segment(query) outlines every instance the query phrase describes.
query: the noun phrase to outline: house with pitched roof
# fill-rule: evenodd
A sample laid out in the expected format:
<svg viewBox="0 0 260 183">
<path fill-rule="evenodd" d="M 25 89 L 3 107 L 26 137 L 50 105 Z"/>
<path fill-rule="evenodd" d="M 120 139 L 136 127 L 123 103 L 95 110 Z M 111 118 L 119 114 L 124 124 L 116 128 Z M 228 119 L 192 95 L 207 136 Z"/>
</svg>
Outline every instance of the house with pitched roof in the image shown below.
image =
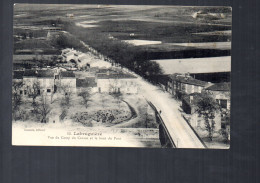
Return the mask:
<svg viewBox="0 0 260 183">
<path fill-rule="evenodd" d="M 198 128 L 205 129 L 205 123 L 203 118 L 199 116 L 197 112 L 196 111 L 197 107 L 196 105 L 198 101 L 202 99 L 202 94 L 200 93 L 190 93 L 192 94 L 185 95 L 183 96 L 182 101 L 182 108 L 184 113 L 185 111 L 185 118 L 194 128 Z M 221 113 L 220 111 L 216 111 L 214 120 L 215 122 L 215 130 L 217 131 L 221 129 L 222 128 L 221 117 Z"/>
<path fill-rule="evenodd" d="M 222 109 L 226 109 L 230 110 L 230 100 L 231 94 L 230 96 L 231 88 L 231 83 L 229 82 L 225 82 L 221 83 L 216 83 L 211 86 L 205 88 L 205 92 L 212 96 L 218 102 Z"/>
<path fill-rule="evenodd" d="M 211 85 L 211 83 L 210 83 L 192 78 L 189 74 L 172 74 L 174 75 L 169 75 L 169 78 L 167 86 L 167 91 L 173 95 L 177 98 L 182 98 L 180 97 L 184 94 L 199 93 L 201 93 L 202 92 L 204 88 Z"/>
<path fill-rule="evenodd" d="M 89 77 L 82 78 L 78 78 L 76 79 L 76 83 L 77 93 L 79 93 L 85 91 L 89 91 L 89 90 L 93 92 L 97 92 L 97 85 L 96 78 L 94 77 L 89 76 Z"/>
<path fill-rule="evenodd" d="M 136 83 L 137 77 L 134 76 L 130 74 L 121 72 L 116 72 L 114 71 L 112 72 L 109 70 L 108 69 L 106 73 L 97 73 L 96 79 L 97 77 L 97 83 L 98 91 L 101 92 L 114 93 L 112 92 L 121 93 L 127 93 L 129 94 L 138 93 L 138 89 L 139 89 L 137 82 Z"/>
<path fill-rule="evenodd" d="M 76 79 L 75 74 L 71 71 L 67 71 L 63 72 L 60 72 L 59 75 L 59 79 L 58 81 L 59 83 L 58 88 L 59 86 L 62 87 L 68 87 L 69 90 L 74 93 L 76 92 Z"/>
<path fill-rule="evenodd" d="M 44 93 L 49 94 L 61 91 L 59 90 L 61 86 L 65 86 L 69 88 L 72 92 L 76 92 L 76 78 L 74 73 L 70 71 L 61 71 L 61 69 L 58 73 L 56 70 L 27 70 L 23 71 L 14 71 L 13 74 L 13 82 L 17 82 L 19 81 L 23 83 L 20 94 L 26 95 L 30 95 L 31 92 L 34 92 L 33 89 L 36 85 L 38 85 L 37 89 L 39 94 Z"/>
<path fill-rule="evenodd" d="M 78 52 L 76 50 L 68 48 L 64 49 L 63 48 L 61 55 L 63 57 L 63 61 L 64 60 L 68 62 L 72 60 L 73 60 L 77 61 L 78 59 Z"/>
<path fill-rule="evenodd" d="M 36 72 L 37 82 L 39 83 L 41 90 L 40 88 L 40 93 L 45 93 L 49 94 L 53 93 L 55 88 L 54 87 L 54 78 L 55 78 L 54 76 L 55 72 L 51 70 L 39 70 L 34 72 Z"/>
</svg>

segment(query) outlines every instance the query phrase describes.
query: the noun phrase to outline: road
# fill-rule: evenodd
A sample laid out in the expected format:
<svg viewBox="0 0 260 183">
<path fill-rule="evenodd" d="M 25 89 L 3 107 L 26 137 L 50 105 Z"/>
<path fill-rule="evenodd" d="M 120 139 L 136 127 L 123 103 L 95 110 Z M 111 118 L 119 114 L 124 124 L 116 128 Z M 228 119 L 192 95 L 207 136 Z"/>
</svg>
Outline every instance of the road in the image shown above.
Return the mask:
<svg viewBox="0 0 260 183">
<path fill-rule="evenodd" d="M 140 90 L 139 93 L 143 95 L 148 101 L 152 102 L 155 107 L 156 107 L 158 111 L 162 111 L 161 113 L 161 117 L 163 120 L 168 131 L 171 136 L 177 147 L 178 148 L 205 148 L 201 142 L 191 128 L 183 118 L 179 110 L 179 104 L 174 100 L 170 94 L 161 90 L 157 87 L 146 81 L 143 78 L 129 70 L 125 68 L 123 70 L 130 73 L 135 75 L 138 79 L 137 80 L 140 86 Z M 82 41 L 81 42 L 85 47 L 89 49 L 91 47 Z M 97 51 L 92 48 L 91 49 L 95 51 Z"/>
<path fill-rule="evenodd" d="M 168 131 L 171 136 L 177 147 L 178 148 L 205 148 L 194 132 L 183 118 L 179 110 L 179 104 L 174 100 L 170 94 L 161 90 L 157 87 L 146 81 L 140 77 L 138 77 L 138 81 L 140 86 L 140 93 L 156 107 L 158 111 L 161 111 L 161 117 L 163 120 Z"/>
</svg>

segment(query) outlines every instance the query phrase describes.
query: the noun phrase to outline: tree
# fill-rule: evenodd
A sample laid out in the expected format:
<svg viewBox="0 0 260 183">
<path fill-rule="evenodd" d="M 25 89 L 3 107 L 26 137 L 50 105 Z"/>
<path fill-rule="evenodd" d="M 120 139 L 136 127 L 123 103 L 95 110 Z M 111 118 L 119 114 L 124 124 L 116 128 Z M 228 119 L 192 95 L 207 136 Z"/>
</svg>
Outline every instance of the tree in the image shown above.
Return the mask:
<svg viewBox="0 0 260 183">
<path fill-rule="evenodd" d="M 50 60 L 52 61 L 49 62 L 49 66 L 55 66 L 57 62 L 58 58 L 58 56 L 54 55 L 55 56 L 51 56 Z"/>
<path fill-rule="evenodd" d="M 41 123 L 46 123 L 47 121 L 47 117 L 50 112 L 51 112 L 51 108 L 49 104 L 48 105 L 47 96 L 43 93 L 42 92 L 39 102 L 35 102 L 35 107 L 36 111 L 35 112 L 41 116 Z"/>
<path fill-rule="evenodd" d="M 230 137 L 230 133 L 229 128 L 226 127 L 229 126 L 230 126 L 230 110 L 226 109 L 221 109 L 222 121 L 223 124 L 224 122 L 224 128 L 222 128 L 220 132 L 224 139 L 224 142 L 227 143 L 229 142 Z"/>
<path fill-rule="evenodd" d="M 71 86 L 68 84 L 63 84 L 62 86 L 61 84 L 60 90 L 61 88 L 61 92 L 63 95 L 63 99 L 65 100 L 61 100 L 61 105 L 62 107 L 67 106 L 69 109 L 70 103 L 71 105 L 72 90 Z"/>
<path fill-rule="evenodd" d="M 212 142 L 213 138 L 213 135 L 215 131 L 215 116 L 216 112 L 220 109 L 218 104 L 217 103 L 211 96 L 204 94 L 203 93 L 196 103 L 196 111 L 199 115 L 203 117 L 205 123 L 205 127 L 208 133 L 208 137 Z"/>
<path fill-rule="evenodd" d="M 115 79 L 110 79 L 109 82 L 109 92 L 113 94 L 121 92 L 117 89 L 119 88 L 118 83 L 119 83 L 117 78 Z"/>
<path fill-rule="evenodd" d="M 122 93 L 118 92 L 114 92 L 110 94 L 113 96 L 117 103 L 119 110 L 121 106 L 120 105 L 122 98 Z"/>
<path fill-rule="evenodd" d="M 162 74 L 162 70 L 158 64 L 149 60 L 147 60 L 148 52 L 134 46 L 121 41 L 121 40 L 109 38 L 109 34 L 103 32 L 99 32 L 91 30 L 87 30 L 74 25 L 74 23 L 69 21 L 63 21 L 64 29 L 83 41 L 88 43 L 94 49 L 106 57 L 110 58 L 114 61 L 115 65 L 120 65 L 134 71 L 142 76 L 146 77 L 152 75 Z M 60 40 L 64 43 L 64 38 Z M 111 22 L 111 26 L 113 27 L 113 22 Z M 64 45 L 59 43 L 58 45 Z"/>
<path fill-rule="evenodd" d="M 83 98 L 83 102 L 86 108 L 88 107 L 88 102 L 92 100 L 90 98 L 91 94 L 90 96 L 90 91 L 89 90 L 85 90 L 81 92 L 80 91 L 79 96 L 81 96 Z"/>
<path fill-rule="evenodd" d="M 16 115 L 15 117 L 16 112 L 19 112 L 20 111 L 20 107 L 22 103 L 22 99 L 20 93 L 19 93 L 21 88 L 23 87 L 23 83 L 21 82 L 13 82 L 12 85 L 12 114 L 14 119 L 16 119 Z"/>
<path fill-rule="evenodd" d="M 120 91 L 119 84 L 119 80 L 117 79 L 112 79 L 110 80 L 109 81 L 109 89 L 110 93 L 114 98 L 117 102 L 118 107 L 120 108 L 120 103 L 122 99 L 122 93 Z"/>
<path fill-rule="evenodd" d="M 32 103 L 34 106 L 35 102 L 35 101 L 38 95 L 39 96 L 40 95 L 40 91 L 41 87 L 40 89 L 40 83 L 37 81 L 36 81 L 31 85 L 33 86 L 29 89 L 30 91 L 29 92 L 29 96 L 32 97 L 33 101 Z"/>
</svg>

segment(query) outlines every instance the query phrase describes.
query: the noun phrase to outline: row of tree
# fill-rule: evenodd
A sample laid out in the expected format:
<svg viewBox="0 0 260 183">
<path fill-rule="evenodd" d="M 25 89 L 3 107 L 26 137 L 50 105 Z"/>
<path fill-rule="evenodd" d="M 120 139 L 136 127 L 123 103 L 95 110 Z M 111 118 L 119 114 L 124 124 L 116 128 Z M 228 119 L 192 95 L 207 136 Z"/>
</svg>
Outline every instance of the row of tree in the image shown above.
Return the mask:
<svg viewBox="0 0 260 183">
<path fill-rule="evenodd" d="M 143 51 L 142 51 L 137 47 L 126 43 L 120 40 L 111 38 L 108 33 L 98 32 L 93 31 L 82 28 L 77 26 L 72 22 L 63 22 L 64 27 L 63 28 L 70 33 L 75 36 L 79 39 L 85 42 L 100 53 L 109 58 L 113 60 L 116 64 L 120 64 L 120 65 L 129 69 L 146 78 L 151 75 L 162 74 L 162 70 L 158 64 L 147 59 Z"/>
</svg>

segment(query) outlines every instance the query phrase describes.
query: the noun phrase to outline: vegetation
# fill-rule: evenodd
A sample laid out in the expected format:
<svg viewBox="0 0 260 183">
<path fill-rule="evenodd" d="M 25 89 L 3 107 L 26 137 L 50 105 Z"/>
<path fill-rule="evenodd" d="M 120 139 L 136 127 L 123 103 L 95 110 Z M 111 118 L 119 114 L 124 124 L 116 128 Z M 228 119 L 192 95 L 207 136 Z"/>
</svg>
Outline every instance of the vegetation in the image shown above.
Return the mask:
<svg viewBox="0 0 260 183">
<path fill-rule="evenodd" d="M 34 82 L 32 86 L 32 88 L 30 88 L 29 97 L 32 97 L 33 101 L 32 103 L 34 106 L 35 102 L 35 101 L 37 97 L 40 93 L 39 94 L 40 88 L 40 83 L 38 82 Z"/>
<path fill-rule="evenodd" d="M 23 83 L 21 82 L 13 82 L 12 85 L 12 115 L 15 121 L 18 117 L 22 116 L 21 115 L 17 116 L 16 115 L 17 112 L 21 114 L 20 111 L 20 107 L 22 103 L 22 99 L 20 93 L 19 94 L 21 87 L 22 89 Z"/>
<path fill-rule="evenodd" d="M 222 118 L 222 123 L 224 123 L 224 128 L 220 130 L 222 131 L 220 132 L 224 139 L 225 144 L 226 143 L 229 143 L 230 139 L 230 132 L 228 127 L 226 126 L 230 126 L 230 110 L 222 110 L 221 112 L 223 117 Z"/>
<path fill-rule="evenodd" d="M 79 39 L 78 39 L 74 36 L 67 33 L 60 33 L 56 36 L 53 36 L 51 40 L 51 45 L 57 48 L 62 49 L 69 48 L 73 48 L 77 50 L 85 52 L 88 51 L 80 41 Z"/>
<path fill-rule="evenodd" d="M 83 98 L 83 102 L 85 107 L 87 108 L 88 106 L 88 102 L 92 100 L 90 98 L 91 94 L 90 96 L 90 91 L 88 90 L 87 90 L 80 92 L 79 95 L 80 96 Z"/>
<path fill-rule="evenodd" d="M 66 108 L 65 107 L 69 108 L 71 104 L 72 94 L 72 89 L 70 85 L 65 85 L 65 84 L 61 86 L 60 85 L 61 93 L 63 96 L 62 100 L 61 98 L 61 102 L 60 104 L 62 108 Z"/>
<path fill-rule="evenodd" d="M 118 92 L 114 92 L 116 91 L 112 92 L 111 94 L 114 98 L 115 99 L 119 109 L 120 109 L 121 105 L 120 107 L 120 104 L 122 100 L 122 93 Z"/>
<path fill-rule="evenodd" d="M 199 100 L 196 103 L 197 108 L 196 111 L 199 115 L 203 117 L 205 124 L 205 129 L 206 129 L 208 133 L 208 137 L 212 142 L 214 131 L 215 133 L 215 120 L 214 120 L 216 112 L 220 109 L 219 106 L 215 100 L 211 97 L 205 94 L 203 94 Z"/>
<path fill-rule="evenodd" d="M 40 119 L 41 123 L 47 123 L 47 118 L 50 112 L 51 112 L 51 108 L 49 104 L 48 103 L 47 96 L 45 94 L 41 94 L 40 96 L 40 100 L 37 102 L 35 102 L 35 110 L 36 114 L 40 115 L 41 119 L 41 121 Z"/>
<path fill-rule="evenodd" d="M 134 71 L 140 75 L 146 78 L 150 75 L 158 74 L 162 74 L 162 71 L 157 63 L 152 62 L 147 60 L 145 56 L 137 47 L 130 45 L 117 39 L 113 39 L 109 38 L 108 34 L 100 32 L 88 31 L 79 27 L 75 26 L 73 22 L 64 22 L 64 29 L 72 34 L 77 36 L 77 38 L 82 40 L 92 47 L 100 53 L 113 60 L 117 64 L 127 68 Z"/>
</svg>

